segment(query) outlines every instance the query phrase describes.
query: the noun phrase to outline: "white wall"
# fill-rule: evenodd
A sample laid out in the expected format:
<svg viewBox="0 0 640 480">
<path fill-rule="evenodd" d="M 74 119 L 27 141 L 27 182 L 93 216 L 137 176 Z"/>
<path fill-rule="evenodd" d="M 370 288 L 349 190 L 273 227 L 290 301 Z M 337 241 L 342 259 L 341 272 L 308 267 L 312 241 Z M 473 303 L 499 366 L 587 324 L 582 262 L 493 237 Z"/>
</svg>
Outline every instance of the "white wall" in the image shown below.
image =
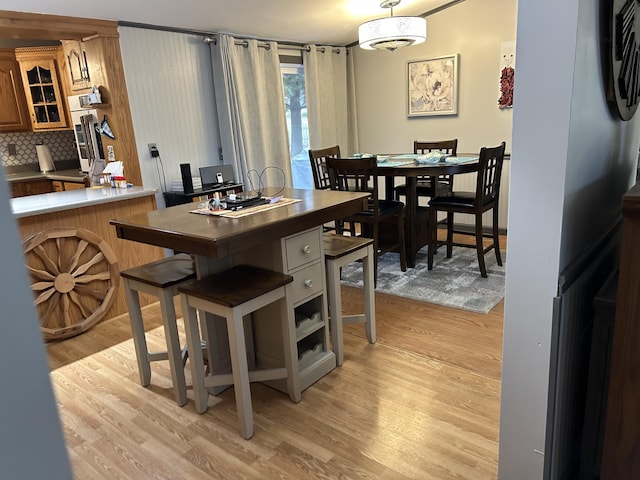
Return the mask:
<svg viewBox="0 0 640 480">
<path fill-rule="evenodd" d="M 171 190 L 171 180 L 181 180 L 179 164 L 191 163 L 192 176 L 199 176 L 198 167 L 219 164 L 218 149 L 220 145 L 209 48 L 203 36 L 130 27 L 119 27 L 120 42 L 143 183 L 147 187 L 164 188 L 162 166 L 167 188 Z M 160 153 L 161 162 L 150 157 L 147 143 L 156 143 Z M 158 206 L 164 206 L 164 201 L 160 193 L 157 198 Z"/>
<path fill-rule="evenodd" d="M 511 133 L 512 109 L 501 110 L 497 106 L 500 70 L 500 43 L 516 40 L 516 0 L 491 0 L 473 1 L 469 0 L 428 17 L 428 35 L 425 43 L 393 52 L 353 49 L 354 53 L 359 144 L 361 151 L 374 152 L 412 152 L 414 140 L 433 140 L 458 137 L 458 152 L 477 153 L 482 146 L 495 146 L 505 139 L 508 153 L 511 149 Z M 458 114 L 447 116 L 407 117 L 407 61 L 440 56 L 459 52 L 459 95 Z"/>
<path fill-rule="evenodd" d="M 506 281 L 499 470 L 500 479 L 543 479 L 551 341 L 553 300 L 558 290 L 558 274 L 616 223 L 622 195 L 633 182 L 638 146 L 638 116 L 631 122 L 623 123 L 611 117 L 606 106 L 600 66 L 598 0 L 542 0 L 537 2 L 520 2 L 518 9 L 518 32 L 512 156 L 518 160 L 512 164 L 509 222 L 509 245 Z"/>
<path fill-rule="evenodd" d="M 2 308 L 2 334 L 0 338 L 0 443 L 0 477 L 10 479 L 71 479 L 72 476 L 57 409 L 49 376 L 49 370 L 42 338 L 24 263 L 23 253 L 16 223 L 11 212 L 9 201 L 10 193 L 3 171 L 0 167 L 0 222 L 3 226 L 0 232 L 0 243 L 2 247 L 2 264 L 5 274 L 5 278 L 0 289 L 0 304 Z"/>
</svg>

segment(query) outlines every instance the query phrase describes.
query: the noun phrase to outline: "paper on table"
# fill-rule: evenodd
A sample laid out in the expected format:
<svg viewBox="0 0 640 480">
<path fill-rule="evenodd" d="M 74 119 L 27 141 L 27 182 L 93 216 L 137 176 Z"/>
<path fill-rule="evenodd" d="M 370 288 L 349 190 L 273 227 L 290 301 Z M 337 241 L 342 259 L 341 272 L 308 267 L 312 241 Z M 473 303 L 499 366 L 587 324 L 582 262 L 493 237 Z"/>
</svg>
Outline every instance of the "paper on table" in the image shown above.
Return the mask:
<svg viewBox="0 0 640 480">
<path fill-rule="evenodd" d="M 113 162 L 109 162 L 105 167 L 102 173 L 110 174 L 112 176 L 123 176 L 123 162 L 121 161 L 115 161 Z"/>
</svg>

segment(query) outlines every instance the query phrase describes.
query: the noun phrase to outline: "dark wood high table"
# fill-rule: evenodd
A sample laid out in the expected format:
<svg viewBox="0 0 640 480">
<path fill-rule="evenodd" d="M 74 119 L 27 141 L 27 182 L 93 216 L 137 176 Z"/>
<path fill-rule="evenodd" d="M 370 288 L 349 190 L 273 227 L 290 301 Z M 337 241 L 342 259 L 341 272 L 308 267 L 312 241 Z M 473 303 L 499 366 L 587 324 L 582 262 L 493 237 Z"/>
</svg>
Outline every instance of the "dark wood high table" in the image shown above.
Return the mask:
<svg viewBox="0 0 640 480">
<path fill-rule="evenodd" d="M 415 267 L 416 255 L 419 249 L 428 244 L 428 210 L 419 208 L 416 188 L 418 176 L 430 176 L 432 183 L 432 191 L 435 191 L 435 183 L 439 175 L 453 175 L 474 172 L 478 169 L 477 155 L 467 157 L 476 159 L 465 163 L 442 162 L 430 164 L 417 164 L 413 162 L 397 166 L 394 161 L 394 156 L 390 155 L 389 161 L 385 163 L 378 163 L 378 174 L 385 177 L 385 198 L 393 200 L 394 181 L 396 177 L 404 177 L 406 185 L 406 197 L 405 204 L 406 216 L 405 220 L 406 232 L 406 245 L 407 265 L 411 268 Z"/>
<path fill-rule="evenodd" d="M 199 204 L 186 204 L 110 220 L 119 238 L 189 253 L 194 256 L 198 277 L 202 278 L 212 273 L 224 271 L 235 265 L 248 264 L 289 274 L 294 277 L 291 297 L 282 301 L 270 311 L 259 312 L 253 315 L 252 331 L 247 332 L 247 341 L 253 341 L 253 363 L 266 368 L 282 365 L 283 345 L 295 361 L 294 376 L 284 381 L 273 381 L 270 385 L 289 394 L 293 401 L 300 401 L 302 391 L 337 366 L 335 356 L 330 347 L 322 234 L 322 225 L 365 209 L 367 202 L 367 193 L 287 189 L 277 194 L 302 201 L 238 218 L 229 218 L 191 213 Z M 217 322 L 209 313 L 202 327 L 214 368 L 222 370 L 228 367 L 228 352 L 225 348 L 226 333 L 219 326 L 225 322 Z M 280 316 L 288 316 L 289 332 L 280 332 L 272 320 Z M 296 318 L 305 317 L 317 319 L 316 312 L 322 313 L 319 320 L 296 323 Z M 275 189 L 266 189 L 264 195 L 276 195 Z"/>
</svg>

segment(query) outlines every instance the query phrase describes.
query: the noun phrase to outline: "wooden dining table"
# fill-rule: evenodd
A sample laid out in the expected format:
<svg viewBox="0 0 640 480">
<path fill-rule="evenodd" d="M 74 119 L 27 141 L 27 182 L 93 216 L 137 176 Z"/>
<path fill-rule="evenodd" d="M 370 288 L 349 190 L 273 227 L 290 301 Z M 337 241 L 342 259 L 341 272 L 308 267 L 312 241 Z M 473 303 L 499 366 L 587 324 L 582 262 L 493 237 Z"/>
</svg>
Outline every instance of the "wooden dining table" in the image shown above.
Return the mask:
<svg viewBox="0 0 640 480">
<path fill-rule="evenodd" d="M 385 198 L 393 200 L 395 177 L 403 177 L 406 185 L 405 214 L 405 230 L 407 266 L 411 268 L 415 267 L 417 252 L 424 246 L 428 245 L 429 237 L 428 212 L 426 208 L 419 207 L 416 189 L 418 177 L 426 176 L 430 177 L 432 184 L 432 191 L 435 191 L 437 177 L 441 175 L 454 175 L 475 172 L 478 168 L 478 155 L 469 155 L 449 156 L 443 161 L 435 163 L 417 163 L 415 159 L 418 155 L 404 154 L 378 155 L 378 175 L 385 177 Z"/>
<path fill-rule="evenodd" d="M 252 344 L 255 364 L 276 361 L 282 354 L 282 347 L 289 349 L 294 363 L 294 374 L 283 383 L 270 385 L 289 394 L 294 401 L 299 401 L 303 390 L 336 367 L 336 357 L 330 346 L 323 247 L 323 224 L 364 209 L 367 204 L 367 193 L 270 188 L 262 192 L 266 196 L 282 196 L 285 202 L 279 205 L 262 205 L 233 212 L 218 212 L 230 216 L 219 216 L 208 211 L 207 205 L 201 205 L 206 212 L 192 213 L 202 207 L 197 203 L 184 204 L 110 220 L 119 238 L 193 254 L 198 278 L 226 270 L 238 264 L 246 264 L 278 271 L 293 276 L 292 294 L 280 302 L 276 309 L 254 314 L 253 331 L 246 334 Z M 228 361 L 228 350 L 224 352 L 226 333 L 217 328 L 225 322 L 218 322 L 208 314 L 204 328 L 209 359 L 213 359 L 214 371 L 221 365 L 225 368 Z M 303 328 L 296 325 L 297 316 L 309 316 L 313 312 L 321 312 L 320 321 Z M 272 317 L 281 315 L 288 317 L 288 331 L 278 333 L 274 331 Z M 289 339 L 289 344 L 283 345 L 283 339 Z M 207 324 L 215 325 L 209 330 Z"/>
</svg>

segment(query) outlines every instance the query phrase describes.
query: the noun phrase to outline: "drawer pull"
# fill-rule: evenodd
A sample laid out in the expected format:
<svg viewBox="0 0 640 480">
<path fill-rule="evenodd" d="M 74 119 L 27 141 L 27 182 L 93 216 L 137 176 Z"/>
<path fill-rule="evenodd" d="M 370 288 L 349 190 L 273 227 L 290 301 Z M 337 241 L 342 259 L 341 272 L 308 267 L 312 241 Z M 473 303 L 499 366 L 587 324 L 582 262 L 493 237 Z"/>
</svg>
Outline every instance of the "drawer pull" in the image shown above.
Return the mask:
<svg viewBox="0 0 640 480">
<path fill-rule="evenodd" d="M 308 245 L 304 245 L 302 249 L 304 253 L 308 254 L 311 253 L 311 246 L 307 244 Z"/>
<path fill-rule="evenodd" d="M 313 286 L 313 280 L 312 279 L 308 279 L 304 280 L 305 287 L 312 288 Z"/>
</svg>

